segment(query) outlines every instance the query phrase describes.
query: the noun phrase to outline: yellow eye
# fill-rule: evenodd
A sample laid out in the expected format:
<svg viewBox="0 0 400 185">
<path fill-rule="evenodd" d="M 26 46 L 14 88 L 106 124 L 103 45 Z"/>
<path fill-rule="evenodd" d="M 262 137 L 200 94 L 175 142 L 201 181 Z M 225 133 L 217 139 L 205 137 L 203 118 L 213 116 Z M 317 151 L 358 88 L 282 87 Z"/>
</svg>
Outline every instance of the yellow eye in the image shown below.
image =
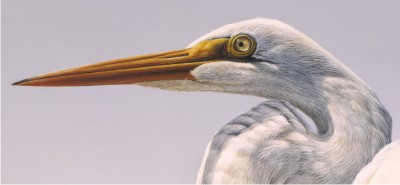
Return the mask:
<svg viewBox="0 0 400 185">
<path fill-rule="evenodd" d="M 228 50 L 233 56 L 240 57 L 246 57 L 250 56 L 254 52 L 256 48 L 256 44 L 255 40 L 251 37 L 247 35 L 241 34 L 243 35 L 238 35 L 230 39 L 228 45 Z"/>
</svg>

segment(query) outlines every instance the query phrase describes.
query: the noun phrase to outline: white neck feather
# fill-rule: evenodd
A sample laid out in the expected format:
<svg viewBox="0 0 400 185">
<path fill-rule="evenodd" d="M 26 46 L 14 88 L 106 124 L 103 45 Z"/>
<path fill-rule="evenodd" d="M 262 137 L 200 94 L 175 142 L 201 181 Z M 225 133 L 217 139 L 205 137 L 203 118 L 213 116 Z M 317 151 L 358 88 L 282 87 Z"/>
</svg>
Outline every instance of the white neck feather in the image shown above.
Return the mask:
<svg viewBox="0 0 400 185">
<path fill-rule="evenodd" d="M 325 162 L 319 168 L 324 168 L 331 173 L 344 173 L 349 170 L 354 171 L 358 171 L 368 163 L 379 150 L 387 144 L 391 142 L 391 120 L 390 116 L 374 94 L 365 86 L 360 84 L 357 77 L 355 81 L 347 79 L 330 77 L 324 80 L 324 95 L 326 103 L 326 110 L 320 110 L 319 114 L 325 114 L 319 117 L 329 118 L 327 122 L 319 122 L 318 128 L 322 123 L 324 128 L 327 128 L 327 132 L 323 134 L 316 134 L 315 136 L 321 151 L 321 161 Z"/>
</svg>

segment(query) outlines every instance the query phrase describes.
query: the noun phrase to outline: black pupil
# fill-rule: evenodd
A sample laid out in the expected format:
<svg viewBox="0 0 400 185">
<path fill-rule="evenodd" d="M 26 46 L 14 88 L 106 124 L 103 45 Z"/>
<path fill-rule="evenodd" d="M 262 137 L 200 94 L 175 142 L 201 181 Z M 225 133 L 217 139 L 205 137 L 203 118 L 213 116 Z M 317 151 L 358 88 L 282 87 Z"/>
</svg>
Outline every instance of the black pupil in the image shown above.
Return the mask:
<svg viewBox="0 0 400 185">
<path fill-rule="evenodd" d="M 244 45 L 244 43 L 243 42 L 239 42 L 238 46 L 239 44 L 239 47 L 243 47 Z"/>
</svg>

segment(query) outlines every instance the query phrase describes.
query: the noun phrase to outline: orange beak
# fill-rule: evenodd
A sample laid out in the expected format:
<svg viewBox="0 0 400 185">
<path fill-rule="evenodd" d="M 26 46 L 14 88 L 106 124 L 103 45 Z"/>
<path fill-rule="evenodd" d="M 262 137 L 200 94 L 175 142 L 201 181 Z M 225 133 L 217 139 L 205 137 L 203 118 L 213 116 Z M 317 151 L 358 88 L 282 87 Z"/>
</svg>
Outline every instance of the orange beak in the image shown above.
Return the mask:
<svg viewBox="0 0 400 185">
<path fill-rule="evenodd" d="M 219 38 L 217 39 L 203 41 L 191 48 L 180 50 L 156 54 L 152 54 L 125 58 L 102 62 L 54 72 L 29 78 L 13 83 L 13 85 L 26 86 L 81 86 L 102 85 L 131 84 L 141 82 L 165 80 L 196 80 L 189 72 L 200 65 L 225 58 L 226 54 L 226 49 L 229 38 Z"/>
</svg>

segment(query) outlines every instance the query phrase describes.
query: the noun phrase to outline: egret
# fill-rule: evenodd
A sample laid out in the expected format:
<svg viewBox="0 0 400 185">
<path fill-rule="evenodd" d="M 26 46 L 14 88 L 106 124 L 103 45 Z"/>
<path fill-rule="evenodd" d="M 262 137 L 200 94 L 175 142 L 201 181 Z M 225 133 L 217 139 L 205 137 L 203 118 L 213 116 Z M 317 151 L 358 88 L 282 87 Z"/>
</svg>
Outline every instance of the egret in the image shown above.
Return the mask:
<svg viewBox="0 0 400 185">
<path fill-rule="evenodd" d="M 262 18 L 256 18 L 223 26 L 197 39 L 185 49 L 155 54 L 123 58 L 44 74 L 16 82 L 14 85 L 30 86 L 78 86 L 132 84 L 169 90 L 186 91 L 212 91 L 241 94 L 262 97 L 266 100 L 245 113 L 235 118 L 220 129 L 213 137 L 207 147 L 197 178 L 197 183 L 351 183 L 359 171 L 369 162 L 379 150 L 391 141 L 391 117 L 378 98 L 360 78 L 310 38 L 288 25 L 277 20 Z M 311 129 L 314 124 L 316 129 Z"/>
</svg>

